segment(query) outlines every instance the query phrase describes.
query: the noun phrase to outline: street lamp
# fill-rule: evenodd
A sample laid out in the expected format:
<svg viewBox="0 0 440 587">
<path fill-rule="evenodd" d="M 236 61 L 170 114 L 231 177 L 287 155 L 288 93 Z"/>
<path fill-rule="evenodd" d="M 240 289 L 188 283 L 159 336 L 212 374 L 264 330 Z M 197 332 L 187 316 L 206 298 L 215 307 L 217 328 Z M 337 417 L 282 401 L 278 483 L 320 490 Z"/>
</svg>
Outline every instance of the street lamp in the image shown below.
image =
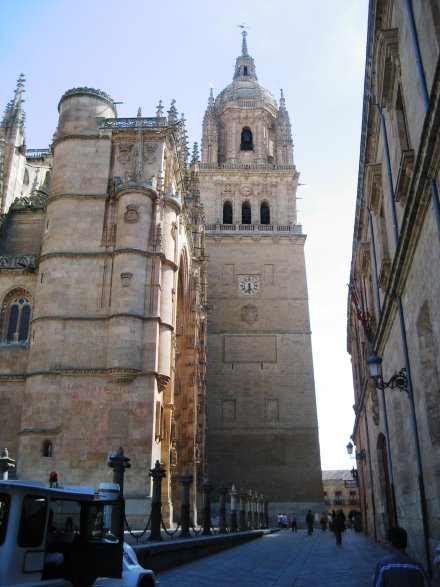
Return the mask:
<svg viewBox="0 0 440 587">
<path fill-rule="evenodd" d="M 372 352 L 367 359 L 367 365 L 369 370 L 370 376 L 375 382 L 377 389 L 383 389 L 388 388 L 393 389 L 397 388 L 401 391 L 406 391 L 408 394 L 408 380 L 406 374 L 406 369 L 402 368 L 397 374 L 393 375 L 389 381 L 385 382 L 383 379 L 381 363 L 382 363 L 382 359 L 373 352 Z"/>
<path fill-rule="evenodd" d="M 352 456 L 353 452 L 354 445 L 350 440 L 349 442 L 346 446 L 347 452 L 351 459 L 355 459 L 358 461 L 366 461 L 366 451 L 362 448 L 360 452 L 356 451 L 355 456 Z"/>
</svg>

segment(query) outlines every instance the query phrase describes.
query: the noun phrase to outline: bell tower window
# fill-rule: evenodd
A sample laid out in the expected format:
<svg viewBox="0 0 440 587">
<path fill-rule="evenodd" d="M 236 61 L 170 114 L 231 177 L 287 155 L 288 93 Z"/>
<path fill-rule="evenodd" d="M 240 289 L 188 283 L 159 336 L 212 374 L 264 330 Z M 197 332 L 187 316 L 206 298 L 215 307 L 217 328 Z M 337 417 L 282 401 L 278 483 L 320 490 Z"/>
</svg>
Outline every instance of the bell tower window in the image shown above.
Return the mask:
<svg viewBox="0 0 440 587">
<path fill-rule="evenodd" d="M 232 224 L 233 220 L 233 213 L 232 206 L 231 202 L 225 202 L 223 206 L 223 224 Z"/>
<path fill-rule="evenodd" d="M 251 207 L 249 202 L 244 202 L 242 205 L 242 224 L 251 224 Z"/>
<path fill-rule="evenodd" d="M 248 66 L 245 65 L 243 68 L 243 74 L 244 76 L 248 76 Z"/>
<path fill-rule="evenodd" d="M 241 134 L 241 144 L 240 149 L 244 151 L 253 150 L 253 141 L 252 132 L 250 128 L 246 127 L 244 127 Z"/>
<path fill-rule="evenodd" d="M 260 224 L 264 224 L 266 225 L 270 224 L 270 212 L 269 205 L 265 202 L 263 202 L 260 207 Z"/>
</svg>

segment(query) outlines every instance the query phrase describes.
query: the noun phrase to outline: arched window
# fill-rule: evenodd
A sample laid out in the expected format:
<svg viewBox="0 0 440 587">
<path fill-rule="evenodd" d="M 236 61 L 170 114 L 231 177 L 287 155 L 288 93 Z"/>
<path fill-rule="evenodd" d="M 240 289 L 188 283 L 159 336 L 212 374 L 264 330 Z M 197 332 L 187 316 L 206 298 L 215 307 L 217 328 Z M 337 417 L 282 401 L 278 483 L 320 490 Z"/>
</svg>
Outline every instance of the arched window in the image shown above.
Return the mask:
<svg viewBox="0 0 440 587">
<path fill-rule="evenodd" d="M 4 300 L 2 305 L 0 319 L 0 331 L 2 334 L 2 341 L 8 343 L 24 343 L 28 340 L 31 312 L 31 307 L 28 296 L 25 291 L 20 289 L 12 291 Z"/>
<path fill-rule="evenodd" d="M 251 224 L 251 207 L 249 202 L 244 202 L 242 205 L 242 224 Z"/>
<path fill-rule="evenodd" d="M 232 224 L 233 222 L 233 211 L 231 202 L 225 202 L 223 206 L 223 224 Z"/>
<path fill-rule="evenodd" d="M 246 127 L 244 127 L 241 134 L 241 147 L 240 145 L 241 150 L 253 150 L 253 143 L 252 132 L 250 128 Z"/>
<path fill-rule="evenodd" d="M 52 457 L 53 445 L 51 441 L 49 440 L 45 440 L 43 444 L 42 453 L 43 457 Z"/>
<path fill-rule="evenodd" d="M 270 211 L 269 206 L 266 202 L 262 202 L 260 208 L 260 224 L 270 224 Z"/>
<path fill-rule="evenodd" d="M 245 65 L 243 68 L 243 74 L 244 76 L 248 76 L 248 66 Z"/>
</svg>

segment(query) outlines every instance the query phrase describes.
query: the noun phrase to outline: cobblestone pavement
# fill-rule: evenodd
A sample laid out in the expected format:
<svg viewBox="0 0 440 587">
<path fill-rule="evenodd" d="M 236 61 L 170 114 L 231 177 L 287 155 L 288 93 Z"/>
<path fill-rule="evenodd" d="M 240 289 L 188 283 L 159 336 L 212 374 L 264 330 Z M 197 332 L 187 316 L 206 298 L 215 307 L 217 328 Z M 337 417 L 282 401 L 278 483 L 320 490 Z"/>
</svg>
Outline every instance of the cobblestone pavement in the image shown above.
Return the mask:
<svg viewBox="0 0 440 587">
<path fill-rule="evenodd" d="M 373 573 L 376 562 L 388 553 L 383 546 L 376 544 L 363 534 L 350 530 L 344 533 L 342 547 L 337 547 L 332 533 L 315 530 L 311 537 L 303 529 L 296 534 L 286 530 L 268 535 L 245 544 L 170 570 L 157 575 L 161 587 L 256 587 L 265 586 L 288 587 L 336 586 L 341 587 L 370 587 Z"/>
</svg>

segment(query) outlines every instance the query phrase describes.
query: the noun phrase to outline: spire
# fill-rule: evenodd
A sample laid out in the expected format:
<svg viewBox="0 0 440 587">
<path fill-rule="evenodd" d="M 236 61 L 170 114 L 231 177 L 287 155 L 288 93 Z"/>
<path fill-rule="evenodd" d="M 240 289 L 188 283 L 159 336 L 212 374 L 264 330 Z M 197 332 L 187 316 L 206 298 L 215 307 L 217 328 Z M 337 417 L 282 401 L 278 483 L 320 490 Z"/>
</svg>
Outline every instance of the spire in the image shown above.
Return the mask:
<svg viewBox="0 0 440 587">
<path fill-rule="evenodd" d="M 137 118 L 141 118 L 142 114 L 141 107 L 138 107 L 137 116 Z"/>
<path fill-rule="evenodd" d="M 198 144 L 197 142 L 194 142 L 192 154 L 192 158 L 191 163 L 196 163 L 199 161 L 199 157 Z"/>
<path fill-rule="evenodd" d="M 213 88 L 211 85 L 210 89 L 210 93 L 208 101 L 208 110 L 213 110 L 214 108 L 214 99 L 213 92 Z"/>
<path fill-rule="evenodd" d="M 283 92 L 283 89 L 281 89 L 280 92 L 280 104 L 279 109 L 280 111 L 284 111 L 286 110 L 285 105 L 285 100 Z"/>
<path fill-rule="evenodd" d="M 242 32 L 242 55 L 248 55 L 247 42 L 246 40 L 247 34 L 246 30 L 244 30 Z M 241 26 L 243 26 L 243 30 L 244 29 L 244 25 Z"/>
<path fill-rule="evenodd" d="M 241 55 L 237 58 L 236 63 L 234 76 L 234 80 L 239 79 L 256 81 L 257 78 L 255 70 L 255 66 L 253 58 L 249 55 L 248 50 L 246 37 L 247 37 L 246 25 L 237 25 L 243 29 L 241 35 L 242 33 L 242 51 Z"/>
<path fill-rule="evenodd" d="M 10 128 L 15 125 L 19 125 L 22 132 L 25 119 L 24 111 L 22 106 L 24 102 L 23 95 L 25 91 L 24 86 L 26 81 L 24 74 L 20 74 L 17 82 L 17 86 L 14 94 L 14 98 L 7 104 L 1 126 L 3 127 Z"/>
</svg>

